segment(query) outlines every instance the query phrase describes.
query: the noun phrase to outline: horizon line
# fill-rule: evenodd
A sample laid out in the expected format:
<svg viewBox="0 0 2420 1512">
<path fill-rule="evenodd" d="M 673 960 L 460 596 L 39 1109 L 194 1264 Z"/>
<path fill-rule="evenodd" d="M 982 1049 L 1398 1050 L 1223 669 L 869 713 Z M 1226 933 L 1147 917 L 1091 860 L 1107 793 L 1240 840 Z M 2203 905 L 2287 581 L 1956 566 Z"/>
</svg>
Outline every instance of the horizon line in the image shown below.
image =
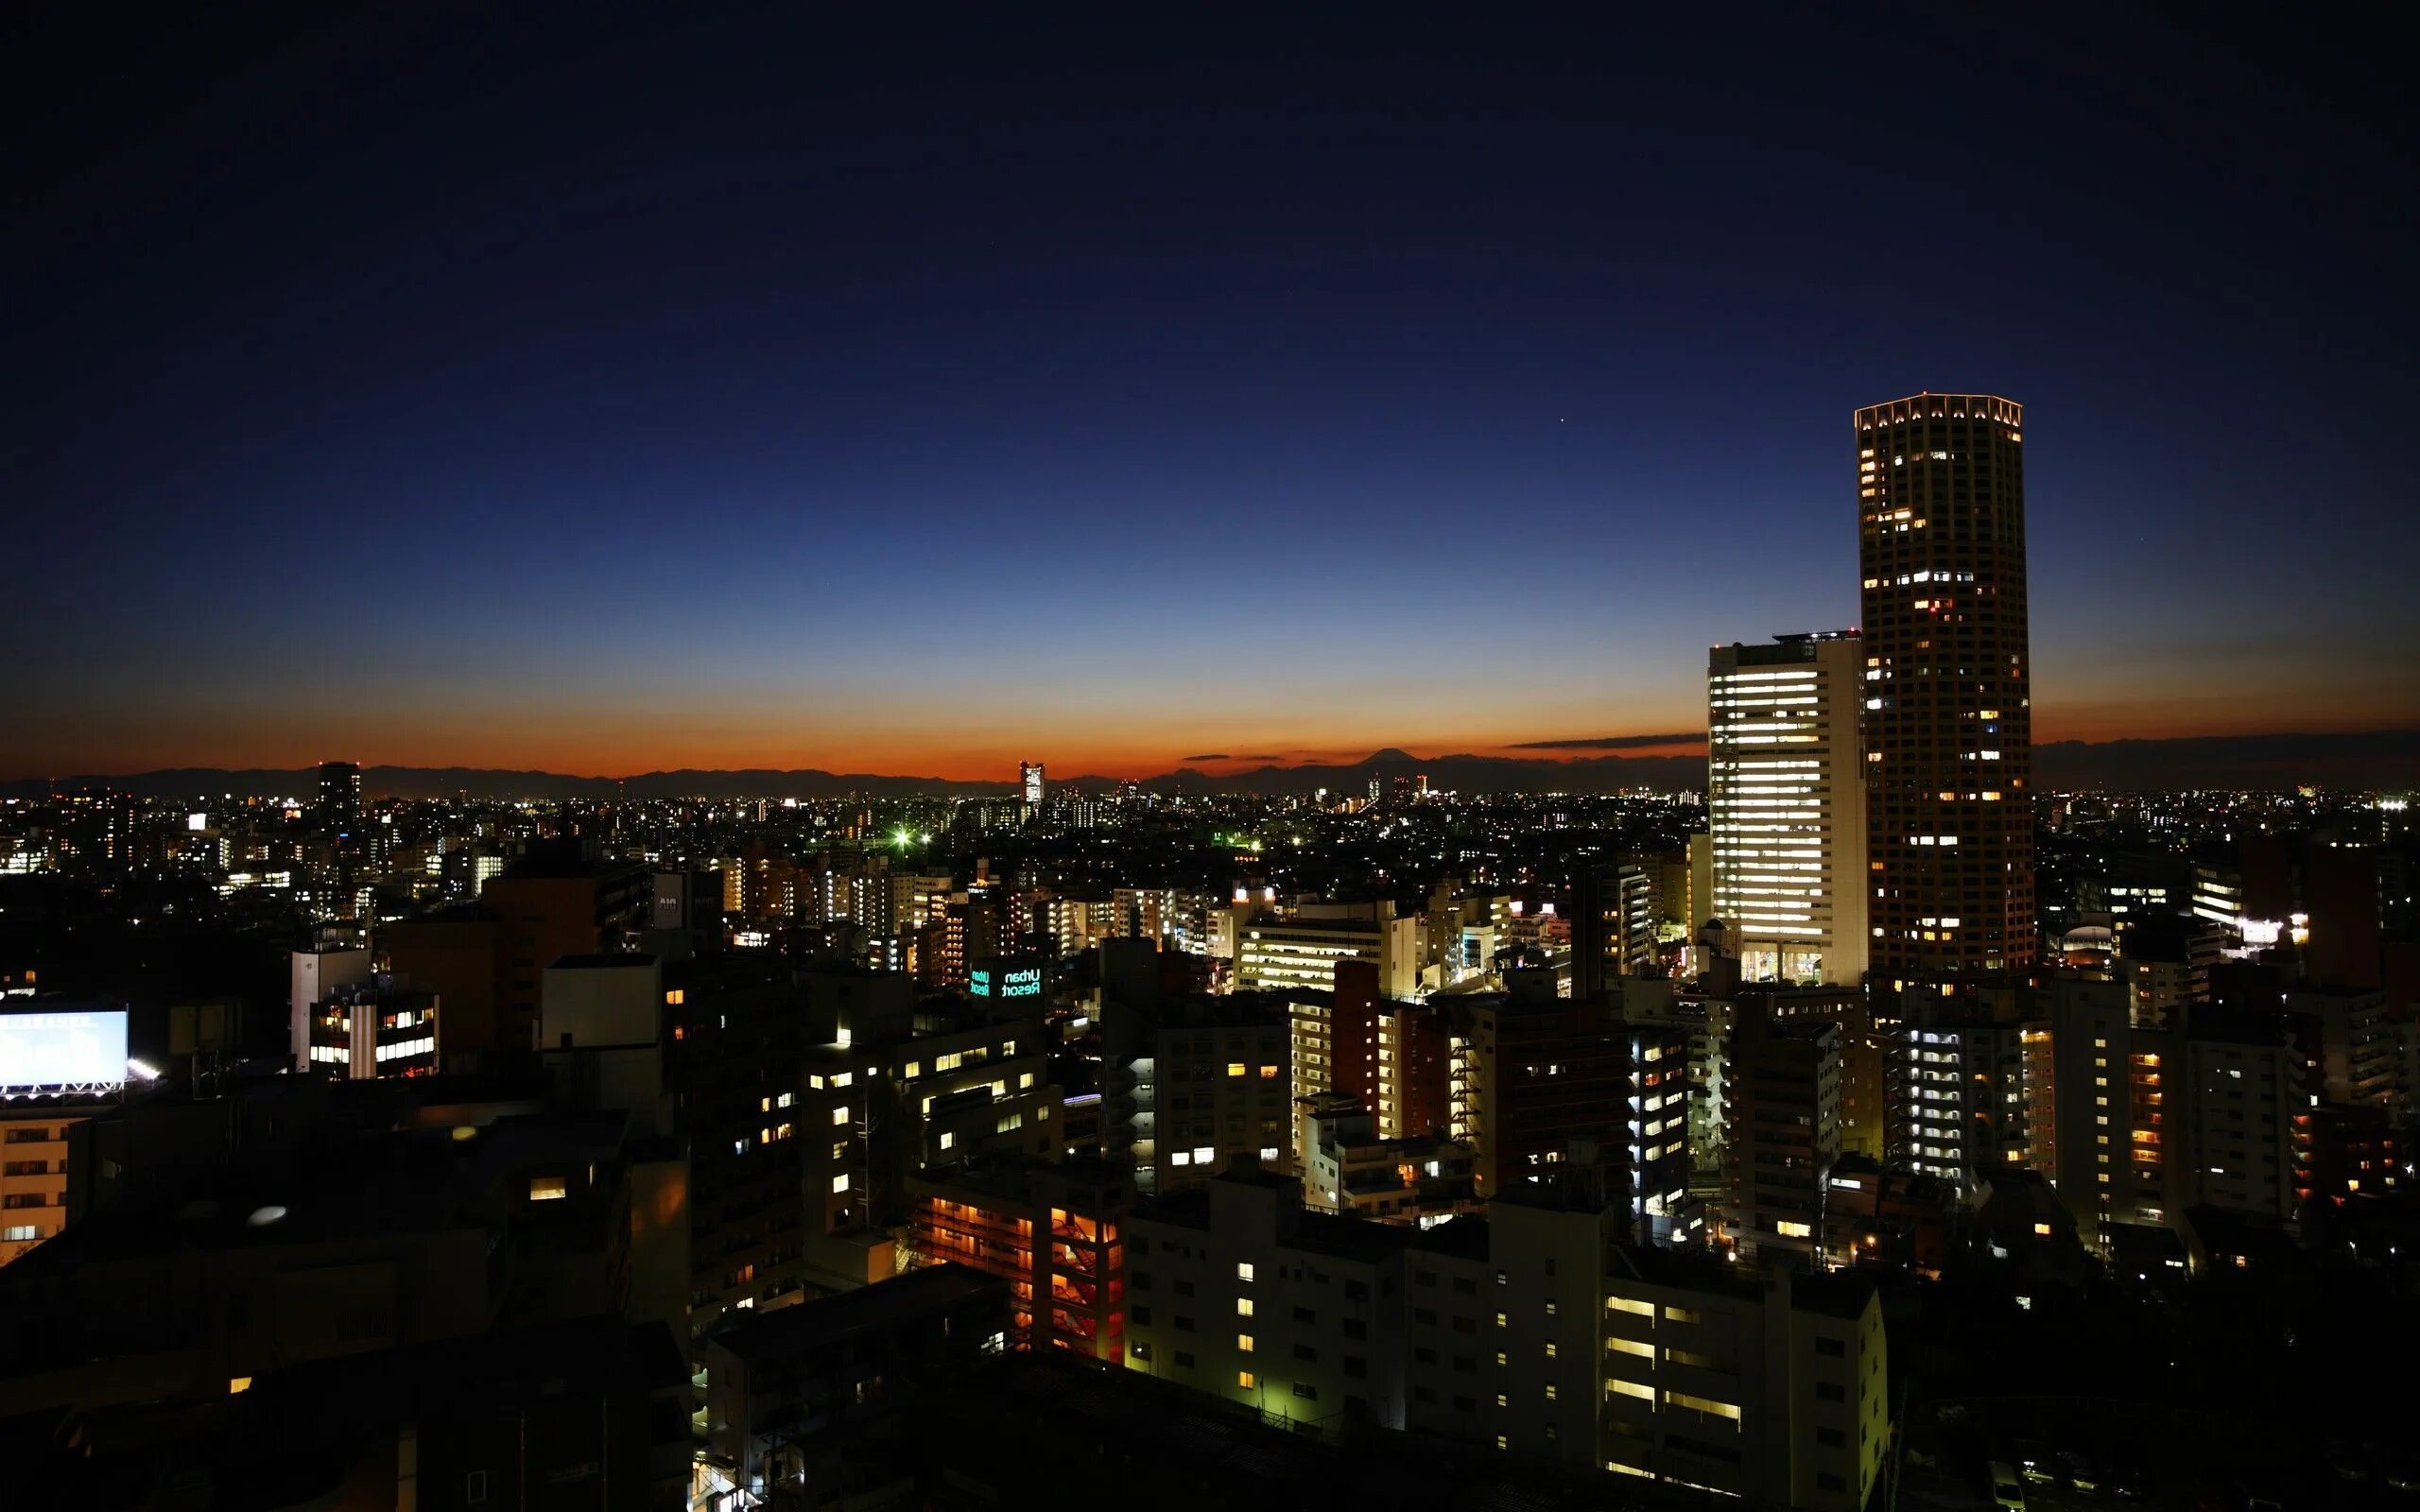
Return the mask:
<svg viewBox="0 0 2420 1512">
<path fill-rule="evenodd" d="M 1393 755 L 1411 762 L 1488 761 L 1536 766 L 1570 766 L 1584 763 L 1673 761 L 1697 752 L 1662 753 L 1667 746 L 1703 747 L 1707 737 L 1659 738 L 1653 746 L 1611 745 L 1639 737 L 1519 743 L 1497 747 L 1509 753 L 1570 751 L 1574 754 L 1495 754 L 1466 749 L 1423 755 L 1387 745 L 1353 760 L 1265 761 L 1245 767 L 1234 757 L 1240 769 L 1215 775 L 1232 777 L 1258 772 L 1359 766 Z M 851 770 L 816 765 L 660 766 L 620 773 L 578 772 L 533 766 L 437 763 L 359 762 L 360 768 L 425 772 L 453 771 L 531 776 L 586 782 L 626 782 L 687 773 L 720 775 L 760 771 L 788 776 L 810 773 L 835 778 L 865 778 L 888 782 L 991 782 L 1015 787 L 1016 776 L 949 777 L 935 773 Z M 2077 737 L 2032 743 L 2034 750 L 2061 747 L 2097 747 L 2225 741 L 2257 742 L 2328 741 L 2395 736 L 2420 736 L 2420 726 L 2402 725 L 2356 730 L 2111 737 L 2095 741 Z M 0 784 L 149 779 L 176 772 L 302 772 L 346 758 L 326 758 L 293 766 L 190 763 L 127 771 L 76 771 L 0 777 Z M 1167 767 L 1138 776 L 1086 769 L 1056 782 L 1090 780 L 1147 782 L 1198 770 L 1190 763 L 1202 758 L 1175 758 Z"/>
</svg>

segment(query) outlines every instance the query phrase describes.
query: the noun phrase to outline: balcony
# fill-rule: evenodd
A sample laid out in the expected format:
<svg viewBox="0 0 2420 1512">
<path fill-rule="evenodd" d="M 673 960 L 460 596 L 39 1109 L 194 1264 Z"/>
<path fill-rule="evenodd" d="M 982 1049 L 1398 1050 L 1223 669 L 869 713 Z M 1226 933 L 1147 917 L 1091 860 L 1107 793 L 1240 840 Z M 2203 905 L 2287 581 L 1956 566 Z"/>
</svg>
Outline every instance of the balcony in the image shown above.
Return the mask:
<svg viewBox="0 0 2420 1512">
<path fill-rule="evenodd" d="M 995 1239 L 1029 1248 L 1033 1240 L 1031 1219 L 1011 1216 L 994 1211 L 932 1197 L 917 1216 L 920 1225 L 926 1224 L 950 1232 Z"/>
</svg>

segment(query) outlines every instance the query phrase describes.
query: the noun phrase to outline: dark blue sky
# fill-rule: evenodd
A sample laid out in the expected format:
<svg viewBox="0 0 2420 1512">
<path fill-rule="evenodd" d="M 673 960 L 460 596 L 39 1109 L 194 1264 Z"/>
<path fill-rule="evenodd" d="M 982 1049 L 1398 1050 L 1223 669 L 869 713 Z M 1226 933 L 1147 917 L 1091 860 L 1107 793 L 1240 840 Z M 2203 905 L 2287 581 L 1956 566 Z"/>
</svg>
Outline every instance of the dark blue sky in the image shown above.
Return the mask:
<svg viewBox="0 0 2420 1512">
<path fill-rule="evenodd" d="M 201 763 L 294 765 L 324 754 L 609 772 L 669 765 L 805 765 L 988 775 L 1024 754 L 1091 771 L 1157 771 L 1201 751 L 1355 755 L 1700 728 L 1705 645 L 1855 619 L 1852 407 L 1924 388 L 1992 390 L 2025 402 L 2041 736 L 2376 728 L 2420 720 L 2409 473 L 2415 146 L 2383 39 L 2115 13 L 1906 9 L 1538 27 L 1166 18 L 1136 30 L 950 14 L 878 34 L 802 11 L 564 9 L 510 20 L 460 9 L 362 20 L 266 10 L 136 35 L 84 18 L 13 24 L 31 89 L 10 137 L 5 478 L 13 526 L 1 776 Z"/>
</svg>

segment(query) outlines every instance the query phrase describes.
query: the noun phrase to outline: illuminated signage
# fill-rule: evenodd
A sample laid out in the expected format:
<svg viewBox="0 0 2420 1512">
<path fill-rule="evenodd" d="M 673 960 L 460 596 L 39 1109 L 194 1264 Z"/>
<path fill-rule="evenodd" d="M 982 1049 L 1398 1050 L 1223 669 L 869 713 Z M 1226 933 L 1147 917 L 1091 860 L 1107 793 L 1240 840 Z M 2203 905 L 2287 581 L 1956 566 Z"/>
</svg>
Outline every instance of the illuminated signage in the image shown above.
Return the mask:
<svg viewBox="0 0 2420 1512">
<path fill-rule="evenodd" d="M 969 991 L 974 996 L 1006 998 L 1040 997 L 1043 993 L 1043 972 L 1041 967 L 1028 967 L 1008 970 L 976 969 L 970 972 Z"/>
<path fill-rule="evenodd" d="M 24 1092 L 38 1091 L 112 1088 L 124 1085 L 128 1074 L 128 1015 L 124 1009 L 0 1014 L 0 1091 Z"/>
</svg>

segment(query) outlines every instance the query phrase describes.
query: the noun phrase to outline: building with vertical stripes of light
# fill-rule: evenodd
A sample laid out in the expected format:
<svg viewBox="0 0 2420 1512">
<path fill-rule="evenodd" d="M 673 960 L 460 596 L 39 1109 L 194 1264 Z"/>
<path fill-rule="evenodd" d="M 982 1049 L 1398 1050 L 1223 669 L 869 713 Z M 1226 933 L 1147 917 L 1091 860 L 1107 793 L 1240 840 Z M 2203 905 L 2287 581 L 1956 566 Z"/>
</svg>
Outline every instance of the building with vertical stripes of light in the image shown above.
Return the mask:
<svg viewBox="0 0 2420 1512">
<path fill-rule="evenodd" d="M 1852 631 L 1783 636 L 1771 644 L 1717 646 L 1711 652 L 1708 679 L 1710 769 L 1708 820 L 1712 852 L 1712 913 L 1732 931 L 1746 979 L 1856 984 L 1865 969 L 1868 946 L 1865 796 L 1859 760 L 1859 722 L 1863 664 L 1860 642 Z"/>
<path fill-rule="evenodd" d="M 1995 396 L 1926 393 L 1854 412 L 1858 481 L 1871 965 L 1877 975 L 1906 981 L 2028 967 L 2037 955 L 2031 776 L 2030 664 L 2021 405 Z"/>
</svg>

